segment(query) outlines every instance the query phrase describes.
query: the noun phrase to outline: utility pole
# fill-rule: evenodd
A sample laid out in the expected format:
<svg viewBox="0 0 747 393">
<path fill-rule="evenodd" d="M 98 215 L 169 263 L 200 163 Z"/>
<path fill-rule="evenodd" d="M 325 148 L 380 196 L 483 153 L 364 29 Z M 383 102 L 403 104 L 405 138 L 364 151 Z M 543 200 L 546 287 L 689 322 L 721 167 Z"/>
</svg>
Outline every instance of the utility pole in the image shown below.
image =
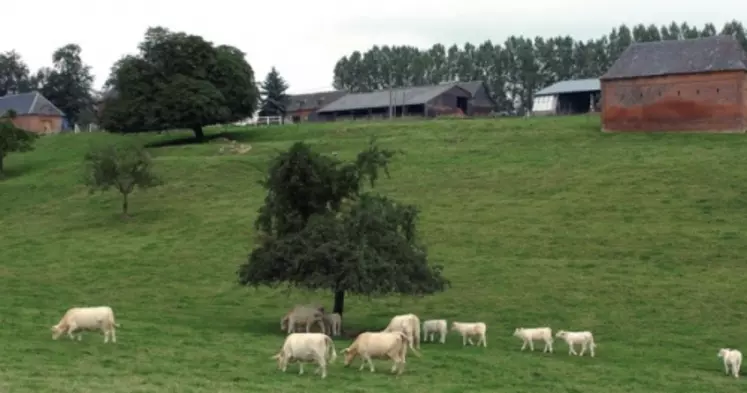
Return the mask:
<svg viewBox="0 0 747 393">
<path fill-rule="evenodd" d="M 393 115 L 393 94 L 391 78 L 391 69 L 390 67 L 388 81 L 389 87 L 388 85 L 389 91 L 389 118 L 392 119 Z"/>
</svg>

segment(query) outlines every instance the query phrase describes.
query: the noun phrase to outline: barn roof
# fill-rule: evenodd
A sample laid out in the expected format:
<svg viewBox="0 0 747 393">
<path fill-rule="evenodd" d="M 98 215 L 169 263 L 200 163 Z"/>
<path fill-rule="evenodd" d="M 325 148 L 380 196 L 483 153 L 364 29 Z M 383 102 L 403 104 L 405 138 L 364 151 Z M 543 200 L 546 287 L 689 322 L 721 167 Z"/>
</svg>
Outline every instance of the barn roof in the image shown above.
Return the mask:
<svg viewBox="0 0 747 393">
<path fill-rule="evenodd" d="M 344 111 L 360 109 L 388 107 L 390 104 L 390 90 L 383 90 L 365 93 L 356 93 L 348 94 L 324 107 L 318 110 L 319 113 L 328 112 Z M 466 93 L 471 95 L 469 91 L 459 86 L 452 84 L 442 84 L 444 85 L 424 86 L 391 89 L 393 104 L 398 106 L 405 105 L 414 105 L 423 104 L 451 89 L 457 88 L 462 90 Z M 404 96 L 404 105 L 402 101 Z"/>
<path fill-rule="evenodd" d="M 592 92 L 601 90 L 599 79 L 593 78 L 595 79 L 582 79 L 561 81 L 544 88 L 535 93 L 534 96 L 544 96 L 568 93 Z"/>
<path fill-rule="evenodd" d="M 34 92 L 24 93 L 0 97 L 0 116 L 11 110 L 15 112 L 19 115 L 41 115 L 64 116 L 63 112 L 39 93 L 35 91 Z"/>
<path fill-rule="evenodd" d="M 629 46 L 601 79 L 603 80 L 683 74 L 723 71 L 747 70 L 747 55 L 737 39 L 729 35 L 720 35 L 711 37 L 683 40 L 666 40 L 654 42 L 636 43 Z"/>
<path fill-rule="evenodd" d="M 290 102 L 287 108 L 287 111 L 292 112 L 304 110 L 314 110 L 320 107 L 331 103 L 348 93 L 342 90 L 336 91 L 327 91 L 314 93 L 294 95 L 290 95 Z"/>
</svg>

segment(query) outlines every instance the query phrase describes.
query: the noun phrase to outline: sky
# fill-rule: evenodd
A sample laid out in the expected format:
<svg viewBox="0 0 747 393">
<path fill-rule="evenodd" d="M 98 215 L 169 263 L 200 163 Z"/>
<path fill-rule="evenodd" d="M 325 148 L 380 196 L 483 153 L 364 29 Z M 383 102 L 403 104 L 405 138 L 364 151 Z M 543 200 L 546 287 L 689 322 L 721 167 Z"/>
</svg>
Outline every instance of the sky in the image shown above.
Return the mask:
<svg viewBox="0 0 747 393">
<path fill-rule="evenodd" d="M 747 13 L 747 2 L 736 0 L 657 0 L 530 0 L 516 1 L 480 0 L 325 0 L 225 1 L 130 0 L 126 2 L 83 0 L 35 0 L 31 10 L 26 3 L 15 1 L 2 5 L 3 14 L 17 16 L 3 19 L 3 33 L 0 37 L 0 51 L 17 50 L 32 70 L 49 65 L 54 50 L 69 43 L 81 45 L 83 61 L 92 67 L 97 88 L 103 85 L 113 63 L 123 55 L 134 53 L 148 26 L 160 26 L 202 36 L 213 43 L 232 45 L 244 51 L 260 82 L 274 65 L 290 86 L 290 95 L 331 89 L 334 65 L 340 58 L 357 50 L 364 51 L 375 45 L 411 45 L 426 49 L 436 43 L 462 45 L 466 42 L 478 44 L 487 40 L 502 42 L 511 35 L 544 36 L 570 35 L 577 39 L 598 38 L 620 24 L 668 24 L 674 21 L 700 26 L 711 21 L 719 30 L 724 23 Z"/>
</svg>

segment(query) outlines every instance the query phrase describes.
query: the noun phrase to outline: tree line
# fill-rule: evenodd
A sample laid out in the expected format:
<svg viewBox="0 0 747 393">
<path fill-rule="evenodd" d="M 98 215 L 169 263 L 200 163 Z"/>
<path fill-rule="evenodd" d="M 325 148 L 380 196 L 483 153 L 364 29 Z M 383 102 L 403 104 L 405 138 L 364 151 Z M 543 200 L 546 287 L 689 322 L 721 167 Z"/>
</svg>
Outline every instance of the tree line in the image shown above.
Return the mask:
<svg viewBox="0 0 747 393">
<path fill-rule="evenodd" d="M 609 34 L 590 40 L 577 40 L 568 35 L 547 38 L 537 37 L 511 36 L 501 44 L 488 40 L 478 45 L 466 42 L 463 46 L 436 44 L 428 49 L 422 50 L 412 46 L 374 46 L 364 52 L 356 51 L 339 59 L 334 68 L 334 88 L 354 92 L 365 92 L 392 87 L 402 87 L 433 84 L 459 80 L 463 81 L 482 80 L 488 84 L 497 104 L 496 111 L 523 112 L 531 108 L 533 94 L 540 89 L 561 80 L 601 77 L 630 43 L 666 40 L 678 40 L 712 36 L 722 34 L 735 36 L 747 51 L 747 40 L 744 27 L 741 22 L 734 20 L 724 24 L 720 31 L 710 22 L 700 28 L 684 23 L 673 23 L 661 26 L 639 24 L 631 28 L 624 24 L 611 30 Z"/>
</svg>

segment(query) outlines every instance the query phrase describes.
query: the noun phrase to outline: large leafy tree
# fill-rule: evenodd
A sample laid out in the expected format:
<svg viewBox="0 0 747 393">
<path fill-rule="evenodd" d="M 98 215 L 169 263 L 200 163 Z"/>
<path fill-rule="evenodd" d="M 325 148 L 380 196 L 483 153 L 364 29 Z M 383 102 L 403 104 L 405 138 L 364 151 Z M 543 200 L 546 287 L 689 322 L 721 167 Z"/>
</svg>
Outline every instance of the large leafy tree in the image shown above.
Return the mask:
<svg viewBox="0 0 747 393">
<path fill-rule="evenodd" d="M 26 92 L 32 88 L 31 81 L 30 70 L 19 54 L 14 51 L 9 51 L 4 53 L 0 53 L 0 97 L 9 94 L 16 94 Z"/>
<path fill-rule="evenodd" d="M 38 137 L 35 133 L 29 132 L 15 126 L 12 119 L 17 115 L 12 110 L 5 113 L 0 113 L 0 178 L 4 177 L 4 159 L 9 153 L 16 152 L 23 152 L 33 150 L 33 144 Z"/>
<path fill-rule="evenodd" d="M 261 85 L 261 93 L 262 99 L 261 114 L 264 116 L 281 116 L 284 118 L 287 112 L 287 107 L 290 97 L 285 93 L 290 87 L 274 66 L 270 71 Z"/>
<path fill-rule="evenodd" d="M 53 54 L 53 67 L 40 69 L 35 76 L 34 83 L 38 86 L 41 94 L 58 107 L 73 124 L 78 123 L 82 113 L 90 110 L 93 104 L 92 92 L 93 78 L 90 66 L 83 63 L 81 56 L 81 47 L 76 44 L 68 44 L 56 50 Z"/>
<path fill-rule="evenodd" d="M 381 169 L 388 174 L 387 165 L 395 152 L 379 149 L 373 140 L 369 148 L 360 153 L 354 162 L 344 163 L 334 158 L 321 155 L 302 142 L 297 142 L 286 152 L 281 153 L 272 161 L 266 178 L 262 183 L 267 190 L 267 196 L 255 224 L 259 243 L 238 271 L 239 282 L 250 286 L 286 284 L 290 286 L 311 289 L 327 289 L 334 293 L 334 312 L 343 314 L 345 293 L 372 296 L 391 294 L 424 295 L 445 290 L 450 282 L 442 276 L 442 266 L 429 265 L 426 250 L 418 238 L 416 227 L 418 211 L 414 206 L 398 202 L 388 197 L 363 192 L 366 180 L 373 187 Z"/>
<path fill-rule="evenodd" d="M 102 126 L 108 130 L 118 132 L 137 132 L 181 128 L 192 129 L 197 139 L 204 139 L 203 127 L 207 125 L 237 121 L 252 115 L 257 105 L 258 91 L 254 81 L 254 73 L 241 51 L 231 46 L 215 46 L 201 37 L 180 32 L 173 32 L 161 27 L 148 28 L 137 55 L 124 57 L 115 64 L 106 88 L 116 93 L 109 94 L 102 106 L 101 113 Z"/>
</svg>

